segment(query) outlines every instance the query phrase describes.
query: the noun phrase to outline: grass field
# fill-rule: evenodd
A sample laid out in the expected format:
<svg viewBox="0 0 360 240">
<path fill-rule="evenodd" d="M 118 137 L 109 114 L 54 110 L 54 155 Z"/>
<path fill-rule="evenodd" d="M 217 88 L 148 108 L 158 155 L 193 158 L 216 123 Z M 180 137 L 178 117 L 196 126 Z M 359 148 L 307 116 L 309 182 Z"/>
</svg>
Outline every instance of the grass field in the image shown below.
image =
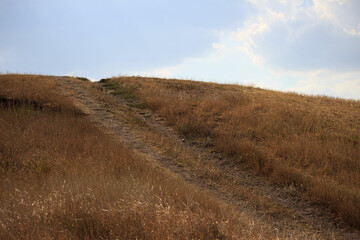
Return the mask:
<svg viewBox="0 0 360 240">
<path fill-rule="evenodd" d="M 240 214 L 198 189 L 167 172 L 153 166 L 136 153 L 122 145 L 93 125 L 87 119 L 73 103 L 62 95 L 58 84 L 51 76 L 1 75 L 0 82 L 0 165 L 0 239 L 241 239 L 258 239 L 266 235 L 269 239 L 277 237 L 252 219 Z"/>
<path fill-rule="evenodd" d="M 128 98 L 136 98 L 142 106 L 151 109 L 165 119 L 170 124 L 176 127 L 179 133 L 204 145 L 212 147 L 218 151 L 231 157 L 235 163 L 271 180 L 280 185 L 290 185 L 296 188 L 301 196 L 314 202 L 327 206 L 341 218 L 352 225 L 360 227 L 360 101 L 355 101 L 338 99 L 322 96 L 305 96 L 293 93 L 285 93 L 235 85 L 225 85 L 177 80 L 148 78 L 126 77 L 119 77 L 103 80 L 103 85 L 112 90 L 114 95 L 123 95 Z"/>
<path fill-rule="evenodd" d="M 103 131 L 101 127 L 91 122 L 87 116 L 66 90 L 60 77 L 7 74 L 0 77 L 0 239 L 320 239 L 319 235 L 305 225 L 296 227 L 296 222 L 274 226 L 268 217 L 254 216 L 218 198 L 200 187 L 186 181 L 166 168 L 156 165 L 137 152 Z M 323 97 L 314 97 L 263 90 L 258 88 L 177 80 L 127 77 L 102 80 L 102 86 L 131 103 L 134 109 L 150 109 L 175 128 L 184 139 L 227 156 L 238 166 L 271 181 L 279 186 L 289 186 L 296 189 L 296 194 L 324 206 L 329 206 L 336 215 L 356 228 L 360 226 L 360 146 L 360 102 Z M 269 199 L 265 191 L 258 196 L 248 188 L 242 188 L 230 177 L 205 162 L 198 162 L 197 152 L 192 153 L 174 139 L 152 132 L 148 125 L 123 107 L 113 108 L 109 108 L 122 121 L 133 127 L 135 132 L 142 134 L 147 144 L 170 156 L 199 177 L 215 186 L 218 182 L 224 191 L 248 199 L 250 205 L 263 210 L 292 219 Z M 97 93 L 109 106 L 117 102 L 110 98 L 95 84 L 84 78 L 72 78 Z"/>
</svg>

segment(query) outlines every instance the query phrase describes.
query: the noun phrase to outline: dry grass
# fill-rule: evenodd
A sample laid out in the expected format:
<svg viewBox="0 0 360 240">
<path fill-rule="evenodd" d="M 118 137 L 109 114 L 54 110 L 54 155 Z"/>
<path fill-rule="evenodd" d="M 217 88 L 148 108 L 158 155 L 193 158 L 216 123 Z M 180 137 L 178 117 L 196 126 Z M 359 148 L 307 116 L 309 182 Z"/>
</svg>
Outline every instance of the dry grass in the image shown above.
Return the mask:
<svg viewBox="0 0 360 240">
<path fill-rule="evenodd" d="M 135 96 L 146 106 L 150 108 L 177 128 L 180 133 L 190 138 L 196 139 L 233 158 L 233 161 L 264 176 L 268 177 L 279 184 L 293 185 L 307 198 L 329 207 L 344 220 L 353 225 L 360 226 L 360 161 L 360 103 L 356 101 L 348 101 L 326 97 L 312 97 L 295 94 L 261 90 L 256 88 L 230 85 L 221 85 L 188 81 L 126 77 L 121 77 L 106 81 L 114 89 L 115 93 Z"/>
<path fill-rule="evenodd" d="M 34 108 L 39 109 L 43 109 L 55 111 L 77 111 L 72 102 L 68 99 L 64 99 L 59 92 L 58 85 L 53 77 L 45 76 L 28 75 L 10 74 L 0 74 L 0 102 L 3 104 L 8 104 L 12 106 L 17 105 L 21 105 L 25 104 Z"/>
<path fill-rule="evenodd" d="M 78 114 L 78 110 L 60 95 L 55 81 L 52 77 L 17 75 L 0 75 L 0 95 L 7 99 L 17 99 L 22 101 L 14 102 L 3 102 L 0 107 L 0 239 L 235 239 L 242 238 L 246 239 L 273 238 L 275 235 L 245 216 L 241 215 L 194 187 L 160 169 L 156 169 L 131 150 L 125 148 L 88 122 L 87 118 Z"/>
</svg>

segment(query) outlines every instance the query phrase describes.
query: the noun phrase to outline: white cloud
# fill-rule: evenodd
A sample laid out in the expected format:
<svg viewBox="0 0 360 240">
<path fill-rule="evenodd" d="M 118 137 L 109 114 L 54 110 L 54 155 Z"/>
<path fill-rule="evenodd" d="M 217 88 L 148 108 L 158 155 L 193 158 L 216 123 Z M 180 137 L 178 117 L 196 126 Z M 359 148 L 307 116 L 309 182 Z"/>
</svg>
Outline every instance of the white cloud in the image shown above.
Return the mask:
<svg viewBox="0 0 360 240">
<path fill-rule="evenodd" d="M 238 49 L 245 51 L 255 64 L 257 64 L 260 66 L 264 64 L 264 61 L 262 57 L 254 53 L 253 48 L 258 47 L 254 39 L 255 36 L 263 34 L 271 30 L 271 24 L 275 23 L 275 22 L 284 18 L 284 13 L 276 12 L 269 8 L 265 8 L 267 9 L 263 9 L 263 14 L 245 22 L 243 27 L 236 30 L 235 32 L 231 33 L 231 38 L 234 40 L 242 43 L 242 46 L 239 46 Z M 260 6 L 264 6 L 261 4 L 268 1 L 254 1 L 254 4 L 260 4 Z"/>
<path fill-rule="evenodd" d="M 168 67 L 157 69 L 148 74 L 151 76 L 156 76 L 165 78 L 169 78 L 172 77 L 173 73 L 175 72 L 178 67 L 176 66 L 172 66 L 174 67 Z"/>
<path fill-rule="evenodd" d="M 180 65 L 176 66 L 172 66 L 155 69 L 147 71 L 134 71 L 129 74 L 131 75 L 138 76 L 151 77 L 170 78 L 172 78 L 174 74 L 179 67 Z"/>
<path fill-rule="evenodd" d="M 310 94 L 324 94 L 339 97 L 351 99 L 356 99 L 360 100 L 360 72 L 336 73 L 329 71 L 317 71 L 312 73 L 300 74 L 302 79 L 297 82 L 297 86 L 289 90 Z"/>
<path fill-rule="evenodd" d="M 261 59 L 261 62 L 253 61 L 263 67 L 267 68 L 273 77 L 268 78 L 273 82 L 275 78 L 293 82 L 297 85 L 288 89 L 311 94 L 325 94 L 347 98 L 355 98 L 360 99 L 360 16 L 360 1 L 354 0 L 314 0 L 309 4 L 305 4 L 305 1 L 281 1 L 273 2 L 260 0 L 252 2 L 259 8 L 260 16 L 245 24 L 242 29 L 237 29 L 236 33 L 247 33 L 246 37 L 242 35 L 236 40 L 245 45 L 247 54 L 253 59 Z M 262 26 L 263 31 L 254 31 L 254 24 L 266 23 L 266 28 Z M 265 81 L 259 81 L 260 85 L 266 85 Z M 270 16 L 269 12 L 277 12 Z M 282 16 L 277 18 L 273 16 Z"/>
<path fill-rule="evenodd" d="M 358 26 L 358 29 L 350 28 L 345 28 L 343 29 L 345 33 L 356 36 L 360 36 L 360 23 Z"/>
<path fill-rule="evenodd" d="M 258 8 L 259 15 L 245 22 L 245 24 L 234 32 L 235 38 L 244 48 L 254 61 L 260 65 L 268 64 L 271 68 L 311 71 L 319 69 L 336 69 L 340 71 L 349 71 L 360 70 L 360 26 L 360 1 L 354 0 L 337 0 L 291 1 L 269 1 L 259 0 L 251 2 Z"/>
<path fill-rule="evenodd" d="M 327 20 L 331 22 L 334 25 L 342 29 L 344 33 L 351 35 L 355 35 L 360 36 L 360 1 L 356 0 L 314 0 L 314 11 L 320 19 Z"/>
<path fill-rule="evenodd" d="M 239 28 L 219 33 L 219 41 L 212 44 L 212 52 L 205 56 L 194 58 L 188 57 L 176 66 L 172 66 L 151 71 L 147 74 L 165 77 L 190 78 L 197 80 L 215 81 L 226 83 L 238 83 L 253 84 L 259 87 L 313 94 L 322 94 L 346 98 L 360 99 L 360 13 L 360 1 L 354 0 L 312 0 L 286 1 L 248 0 L 258 9 L 257 15 L 249 17 Z"/>
</svg>

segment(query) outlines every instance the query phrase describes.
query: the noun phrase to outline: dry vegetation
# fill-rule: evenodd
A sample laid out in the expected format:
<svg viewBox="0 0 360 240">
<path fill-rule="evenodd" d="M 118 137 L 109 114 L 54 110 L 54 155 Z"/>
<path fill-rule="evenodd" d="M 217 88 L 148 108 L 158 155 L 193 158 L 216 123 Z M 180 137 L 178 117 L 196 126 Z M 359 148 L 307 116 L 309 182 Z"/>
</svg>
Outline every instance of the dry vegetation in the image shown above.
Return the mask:
<svg viewBox="0 0 360 240">
<path fill-rule="evenodd" d="M 54 78 L 43 76 L 11 75 L 0 75 L 0 239 L 230 239 L 234 238 L 257 239 L 265 234 L 266 238 L 276 238 L 255 223 L 215 200 L 211 197 L 159 168 L 156 169 L 140 156 L 121 145 L 89 122 L 71 102 L 59 94 L 60 90 Z M 160 92 L 164 105 L 160 105 L 160 99 L 153 97 L 147 103 L 180 127 L 197 127 L 186 132 L 203 136 L 211 136 L 216 142 L 215 132 L 203 129 L 183 121 L 180 114 L 196 117 L 199 111 L 203 111 L 203 107 L 197 109 L 187 105 L 191 99 L 181 99 L 195 93 L 165 88 Z M 142 93 L 142 97 L 159 90 L 155 83 L 151 83 L 152 89 Z M 182 102 L 181 111 L 176 107 L 166 105 L 175 100 Z M 228 112 L 229 106 L 217 106 L 222 113 Z M 210 109 L 208 114 L 212 114 L 217 109 Z M 198 98 L 204 97 L 198 93 Z M 209 120 L 203 119 L 204 123 Z"/>
<path fill-rule="evenodd" d="M 315 202 L 328 206 L 341 218 L 351 224 L 360 227 L 360 102 L 344 100 L 318 96 L 314 97 L 288 93 L 283 93 L 263 90 L 255 88 L 231 85 L 222 85 L 187 81 L 128 77 L 119 77 L 102 81 L 104 86 L 113 90 L 114 95 L 120 95 L 126 98 L 138 98 L 138 106 L 150 108 L 177 128 L 179 132 L 185 136 L 228 155 L 238 164 L 270 179 L 280 185 L 291 185 L 297 188 L 300 195 Z"/>
</svg>

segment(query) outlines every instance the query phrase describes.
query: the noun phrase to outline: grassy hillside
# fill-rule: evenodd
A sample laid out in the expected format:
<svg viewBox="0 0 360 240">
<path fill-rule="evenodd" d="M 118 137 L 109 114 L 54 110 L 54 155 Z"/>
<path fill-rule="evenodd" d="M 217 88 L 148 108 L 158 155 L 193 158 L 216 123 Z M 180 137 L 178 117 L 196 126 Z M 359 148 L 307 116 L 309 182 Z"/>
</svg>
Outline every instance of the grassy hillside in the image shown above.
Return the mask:
<svg viewBox="0 0 360 240">
<path fill-rule="evenodd" d="M 0 235 L 0 239 L 240 239 L 276 238 L 276 234 L 268 232 L 263 226 L 217 201 L 207 194 L 177 178 L 168 172 L 153 166 L 140 156 L 116 141 L 92 124 L 70 100 L 62 95 L 60 80 L 53 77 L 20 75 L 0 75 Z"/>
<path fill-rule="evenodd" d="M 322 97 L 311 97 L 232 85 L 224 85 L 178 80 L 125 77 L 102 80 L 100 84 L 90 82 L 86 79 L 27 75 L 0 75 L 0 239 L 319 239 L 324 238 L 357 239 L 357 234 L 336 225 L 325 227 L 331 217 L 305 216 L 295 208 L 303 206 L 290 201 L 282 205 L 290 196 L 277 200 L 277 195 L 269 195 L 269 179 L 283 190 L 284 194 L 296 195 L 328 207 L 339 217 L 356 227 L 360 227 L 360 181 L 359 154 L 360 102 Z M 132 140 L 167 159 L 188 175 L 188 179 L 150 154 L 146 155 L 130 144 Z M 124 128 L 125 141 L 118 141 L 123 136 L 105 132 L 105 125 L 94 122 L 94 115 L 114 128 Z M 245 169 L 262 177 L 248 177 L 249 185 L 243 185 L 236 173 Z M 228 172 L 221 161 L 222 156 L 238 167 Z M 102 87 L 108 88 L 117 99 L 103 91 Z M 180 137 L 163 120 L 176 129 Z"/>
<path fill-rule="evenodd" d="M 271 180 L 280 185 L 294 186 L 302 197 L 329 207 L 341 218 L 353 225 L 360 226 L 360 102 L 323 97 L 304 96 L 292 93 L 284 93 L 234 85 L 223 85 L 188 81 L 130 77 L 121 77 L 102 80 L 103 85 L 117 95 L 130 99 L 136 99 L 137 105 L 151 109 L 176 128 L 178 132 L 204 146 L 213 148 L 217 151 L 227 155 L 232 158 L 233 162 Z"/>
</svg>

